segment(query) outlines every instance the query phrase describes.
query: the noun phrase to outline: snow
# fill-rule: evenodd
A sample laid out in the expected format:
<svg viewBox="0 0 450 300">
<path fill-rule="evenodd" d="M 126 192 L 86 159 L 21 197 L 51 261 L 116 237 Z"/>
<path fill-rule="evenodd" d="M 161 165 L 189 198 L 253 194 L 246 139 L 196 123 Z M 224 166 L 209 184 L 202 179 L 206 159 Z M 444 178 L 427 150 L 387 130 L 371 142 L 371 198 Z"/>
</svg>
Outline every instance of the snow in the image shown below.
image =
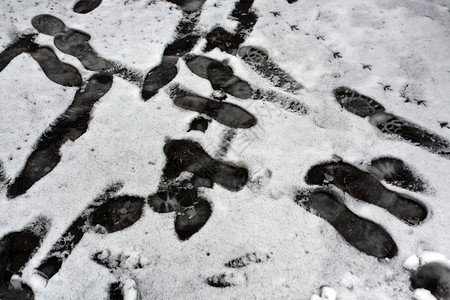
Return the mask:
<svg viewBox="0 0 450 300">
<path fill-rule="evenodd" d="M 51 228 L 42 245 L 25 268 L 21 277 L 35 292 L 36 299 L 106 299 L 108 284 L 118 279 L 110 271 L 89 259 L 94 252 L 108 250 L 130 256 L 123 271 L 125 299 L 211 299 L 211 294 L 217 299 L 406 299 L 435 299 L 427 290 L 410 291 L 409 272 L 422 264 L 450 258 L 450 187 L 448 183 L 450 161 L 411 144 L 382 134 L 367 121 L 342 109 L 333 98 L 331 90 L 343 84 L 377 100 L 390 112 L 409 120 L 449 140 L 450 130 L 440 127 L 439 121 L 449 121 L 450 67 L 450 7 L 446 0 L 420 1 L 394 0 L 298 1 L 291 5 L 284 0 L 255 0 L 254 7 L 260 19 L 244 44 L 264 47 L 274 61 L 307 88 L 295 97 L 311 108 L 308 115 L 292 114 L 271 103 L 228 97 L 229 102 L 239 105 L 258 117 L 259 129 L 239 130 L 229 152 L 223 159 L 248 167 L 251 181 L 260 182 L 260 188 L 247 187 L 236 193 L 217 186 L 201 192 L 211 202 L 213 213 L 206 225 L 188 241 L 182 242 L 174 234 L 173 214 L 157 214 L 146 205 L 142 218 L 131 227 L 116 233 L 103 235 L 88 231 L 55 277 L 47 282 L 34 272 L 54 243 L 81 212 L 108 186 L 117 182 L 125 183 L 119 194 L 145 196 L 156 193 L 166 158 L 162 150 L 166 139 L 188 138 L 198 142 L 213 155 L 227 126 L 212 122 L 205 134 L 186 131 L 190 122 L 198 114 L 175 107 L 167 94 L 167 87 L 147 102 L 142 101 L 138 87 L 116 76 L 111 90 L 96 104 L 88 131 L 76 141 L 65 143 L 61 150 L 62 159 L 58 166 L 22 196 L 12 200 L 6 199 L 6 188 L 0 187 L 0 237 L 19 229 L 42 213 L 52 220 Z M 380 261 L 354 249 L 324 220 L 306 211 L 294 203 L 295 191 L 310 188 L 302 179 L 312 165 L 332 159 L 334 154 L 361 168 L 378 156 L 395 156 L 412 166 L 431 187 L 431 192 L 414 193 L 386 184 L 388 188 L 416 198 L 426 204 L 430 214 L 423 224 L 412 228 L 380 208 L 346 196 L 345 203 L 354 213 L 380 224 L 391 234 L 400 251 L 392 260 Z M 0 50 L 5 49 L 20 32 L 34 32 L 30 20 L 35 15 L 49 13 L 62 19 L 67 26 L 89 32 L 93 48 L 103 57 L 120 62 L 145 74 L 160 61 L 165 45 L 172 42 L 181 11 L 168 1 L 128 0 L 106 0 L 90 14 L 80 15 L 72 11 L 74 0 L 25 1 L 3 0 L 0 4 Z M 59 86 L 48 79 L 29 55 L 21 54 L 0 73 L 0 141 L 0 161 L 8 178 L 13 178 L 20 172 L 40 135 L 70 104 L 77 89 Z M 197 28 L 206 32 L 217 24 L 231 30 L 236 24 L 227 18 L 235 1 L 207 0 Z M 217 59 L 228 59 L 236 75 L 260 88 L 272 89 L 268 83 L 245 66 L 239 58 L 222 53 L 216 49 L 207 55 Z M 184 62 L 179 60 L 180 71 L 174 81 L 202 96 L 209 97 L 213 91 L 209 82 L 190 73 Z M 242 269 L 228 269 L 223 265 L 232 259 L 254 252 L 271 254 L 271 259 L 259 264 L 251 264 Z M 205 279 L 223 273 L 233 287 L 218 289 L 205 284 Z M 91 76 L 75 58 L 55 50 L 61 60 L 77 67 L 85 80 Z M 427 106 L 405 103 L 399 93 L 407 83 L 410 97 L 427 100 Z M 52 38 L 40 34 L 36 42 L 54 47 Z M 342 59 L 333 59 L 333 51 L 341 52 Z M 373 70 L 363 69 L 362 64 L 370 64 Z M 144 268 L 134 269 L 137 260 Z M 382 88 L 390 84 L 391 91 Z M 296 24 L 299 30 L 290 30 Z"/>
<path fill-rule="evenodd" d="M 413 298 L 415 300 L 437 300 L 428 290 L 422 289 L 417 289 L 414 291 Z"/>
</svg>

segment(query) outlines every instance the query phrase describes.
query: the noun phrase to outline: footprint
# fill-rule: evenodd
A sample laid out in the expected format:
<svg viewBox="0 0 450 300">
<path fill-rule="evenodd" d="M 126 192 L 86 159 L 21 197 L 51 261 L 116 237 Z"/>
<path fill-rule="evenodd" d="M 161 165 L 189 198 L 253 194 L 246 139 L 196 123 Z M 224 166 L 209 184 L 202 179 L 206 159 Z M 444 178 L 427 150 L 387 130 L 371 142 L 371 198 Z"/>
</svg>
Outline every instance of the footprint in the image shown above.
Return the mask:
<svg viewBox="0 0 450 300">
<path fill-rule="evenodd" d="M 336 199 L 336 197 L 330 193 L 322 191 L 314 191 L 307 196 L 299 195 L 296 199 L 298 203 L 309 211 L 314 212 L 333 226 L 350 245 L 367 254 L 379 258 L 391 258 L 395 256 L 398 250 L 394 241 L 384 228 L 373 222 L 358 216 L 352 212 Z"/>
<path fill-rule="evenodd" d="M 298 83 L 291 75 L 287 73 L 278 66 L 272 61 L 270 60 L 268 55 L 266 51 L 262 49 L 251 46 L 245 46 L 240 48 L 238 52 L 238 56 L 242 58 L 244 62 L 248 65 L 257 73 L 261 76 L 267 79 L 276 87 L 281 88 L 290 93 L 294 93 L 304 88 L 302 84 Z"/>
<path fill-rule="evenodd" d="M 378 128 L 381 132 L 394 135 L 397 135 L 408 141 L 412 142 L 413 144 L 422 146 L 433 152 L 450 159 L 450 145 L 448 141 L 410 122 L 391 114 L 381 112 L 370 116 L 369 122 Z"/>
<path fill-rule="evenodd" d="M 192 173 L 198 177 L 207 178 L 229 190 L 234 191 L 242 189 L 248 180 L 248 171 L 246 168 L 235 166 L 229 163 L 213 159 L 210 155 L 207 154 L 200 144 L 189 140 L 168 140 L 164 147 L 164 152 L 167 158 L 167 162 L 162 174 L 169 179 L 177 178 L 181 172 L 186 171 Z"/>
<path fill-rule="evenodd" d="M 257 124 L 257 119 L 249 112 L 238 106 L 230 103 L 212 100 L 192 94 L 188 94 L 183 96 L 177 97 L 174 100 L 174 104 L 179 107 L 184 109 L 198 112 L 206 115 L 214 119 L 220 123 L 233 128 L 250 128 Z"/>
<path fill-rule="evenodd" d="M 206 281 L 207 284 L 213 287 L 221 288 L 225 288 L 245 284 L 247 281 L 247 275 L 244 273 L 225 272 L 223 273 L 214 275 L 207 278 Z"/>
<path fill-rule="evenodd" d="M 23 53 L 29 52 L 37 48 L 37 46 L 34 42 L 36 35 L 34 34 L 29 34 L 27 35 L 23 35 L 18 38 L 15 42 L 8 46 L 5 50 L 0 53 L 0 73 L 14 58 Z"/>
<path fill-rule="evenodd" d="M 161 88 L 169 83 L 174 79 L 178 72 L 177 63 L 179 57 L 169 56 L 163 56 L 161 63 L 156 67 L 151 70 L 146 76 L 144 80 L 142 92 L 142 99 L 147 100 L 154 96 L 159 90 Z"/>
<path fill-rule="evenodd" d="M 80 86 L 82 83 L 82 78 L 80 74 L 76 68 L 68 64 L 61 62 L 52 49 L 48 47 L 40 47 L 30 52 L 32 56 L 38 63 L 48 78 L 54 82 L 61 85 L 66 86 Z"/>
<path fill-rule="evenodd" d="M 427 211 L 424 205 L 414 199 L 407 198 L 407 197 L 391 191 L 387 189 L 380 183 L 378 179 L 369 173 L 363 171 L 347 163 L 341 162 L 330 162 L 316 165 L 309 170 L 305 179 L 306 183 L 314 185 L 323 185 L 329 183 L 334 185 L 351 196 L 363 201 L 382 207 L 401 220 L 411 225 L 417 225 L 427 217 Z"/>
<path fill-rule="evenodd" d="M 208 79 L 215 90 L 223 90 L 229 94 L 238 98 L 245 99 L 249 98 L 253 95 L 253 91 L 251 87 L 248 83 L 236 76 L 234 76 L 233 70 L 228 66 L 219 61 L 203 56 L 191 56 L 186 58 L 186 63 L 189 69 L 195 74 L 203 78 Z"/>
<path fill-rule="evenodd" d="M 90 12 L 97 8 L 102 2 L 102 0 L 80 0 L 74 5 L 73 10 L 74 12 L 80 14 L 85 14 Z"/>
<path fill-rule="evenodd" d="M 7 197 L 14 198 L 25 193 L 35 183 L 52 171 L 58 164 L 61 158 L 59 151 L 60 147 L 68 140 L 75 141 L 87 131 L 94 104 L 103 96 L 108 92 L 112 84 L 112 77 L 108 75 L 96 74 L 89 79 L 85 87 L 80 88 L 77 92 L 72 103 L 69 107 L 61 116 L 40 138 L 34 150 L 31 154 L 26 163 L 24 168 L 12 184 L 7 187 Z"/>
<path fill-rule="evenodd" d="M 62 52 L 74 56 L 82 63 L 85 68 L 91 71 L 105 71 L 113 69 L 114 67 L 113 63 L 99 56 L 93 48 L 89 45 L 90 35 L 84 32 L 78 30 L 67 28 L 65 24 L 59 19 L 50 15 L 38 15 L 33 18 L 31 22 L 34 27 L 41 33 L 54 36 L 54 45 Z"/>
<path fill-rule="evenodd" d="M 436 153 L 445 157 L 450 158 L 450 143 L 446 140 L 412 123 L 394 115 L 385 112 L 385 108 L 379 103 L 372 99 L 346 87 L 340 87 L 334 90 L 334 94 L 337 101 L 346 110 L 364 118 L 369 116 L 369 122 L 380 130 L 381 132 L 398 136 L 417 145 L 423 146 L 432 152 Z"/>
<path fill-rule="evenodd" d="M 441 300 L 446 300 L 450 299 L 450 266 L 437 262 L 433 262 L 424 265 L 419 268 L 416 272 L 411 275 L 411 284 L 412 288 L 417 289 L 422 288 L 430 291 L 437 299 Z"/>
<path fill-rule="evenodd" d="M 216 27 L 206 35 L 206 39 L 207 43 L 204 49 L 206 53 L 216 48 L 233 55 L 235 55 L 240 46 L 245 40 L 248 35 L 252 32 L 253 28 L 257 21 L 258 17 L 251 9 L 254 1 L 252 0 L 241 0 L 237 2 L 230 16 L 232 20 L 237 21 L 238 24 L 235 33 L 231 33 L 221 27 Z"/>
<path fill-rule="evenodd" d="M 45 14 L 44 14 L 33 17 L 31 21 L 33 27 L 39 31 L 41 33 L 48 35 L 55 36 L 58 34 L 62 34 L 68 29 L 62 20 L 51 15 Z"/>
<path fill-rule="evenodd" d="M 406 189 L 416 192 L 420 192 L 425 190 L 426 185 L 423 180 L 416 175 L 402 160 L 396 158 L 390 157 L 382 157 L 372 160 L 371 164 L 369 168 L 370 173 L 380 180 L 385 180 L 387 183 Z"/>
<path fill-rule="evenodd" d="M 126 299 L 124 297 L 123 284 L 120 282 L 113 282 L 115 283 L 111 283 L 109 287 L 109 300 L 122 300 Z"/>
<path fill-rule="evenodd" d="M 11 277 L 20 273 L 31 257 L 37 250 L 48 231 L 50 223 L 45 217 L 39 217 L 29 224 L 23 229 L 21 231 L 9 233 L 0 239 L 0 295 L 1 299 L 33 299 L 33 294 L 30 288 L 26 285 L 19 282 L 14 284 L 15 279 Z"/>
<path fill-rule="evenodd" d="M 192 206 L 186 208 L 177 213 L 175 220 L 175 231 L 181 241 L 187 240 L 195 234 L 206 224 L 210 217 L 212 213 L 211 205 L 208 201 L 202 198 L 198 198 L 198 201 Z"/>
<path fill-rule="evenodd" d="M 208 128 L 210 120 L 200 116 L 191 121 L 190 125 L 189 126 L 188 132 L 193 130 L 196 131 L 200 131 L 204 133 Z M 0 177 L 1 179 L 1 174 Z"/>
<path fill-rule="evenodd" d="M 126 195 L 124 196 L 104 196 L 97 199 L 73 222 L 62 236 L 57 241 L 52 247 L 49 253 L 45 259 L 37 269 L 38 273 L 47 280 L 51 279 L 60 269 L 63 263 L 80 241 L 87 230 L 94 230 L 98 233 L 106 234 L 116 232 L 128 228 L 141 218 L 142 214 L 142 207 L 145 201 L 144 198 Z"/>
<path fill-rule="evenodd" d="M 268 262 L 267 261 L 271 258 L 268 254 L 260 253 L 252 252 L 254 253 L 249 253 L 245 255 L 231 260 L 225 264 L 226 267 L 231 268 L 242 268 L 247 266 L 253 263 L 258 263 L 256 264 Z"/>
<path fill-rule="evenodd" d="M 62 52 L 73 56 L 77 58 L 83 65 L 87 70 L 94 71 L 106 71 L 111 69 L 114 67 L 113 63 L 99 56 L 97 52 L 92 48 L 88 42 L 91 38 L 89 34 L 80 31 L 78 30 L 70 29 L 61 34 L 57 34 L 54 39 L 54 43 L 57 48 Z"/>
</svg>

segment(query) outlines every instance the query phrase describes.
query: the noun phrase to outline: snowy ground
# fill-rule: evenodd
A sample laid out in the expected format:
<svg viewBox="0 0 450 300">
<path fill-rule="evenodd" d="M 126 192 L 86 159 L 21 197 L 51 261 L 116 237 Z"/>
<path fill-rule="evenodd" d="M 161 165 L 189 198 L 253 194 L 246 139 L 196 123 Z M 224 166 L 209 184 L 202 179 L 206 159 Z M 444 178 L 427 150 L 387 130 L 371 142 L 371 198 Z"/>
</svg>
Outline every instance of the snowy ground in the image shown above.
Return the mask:
<svg viewBox="0 0 450 300">
<path fill-rule="evenodd" d="M 412 299 L 410 272 L 402 266 L 407 258 L 428 251 L 438 252 L 450 259 L 450 160 L 400 139 L 382 133 L 366 120 L 340 108 L 331 91 L 340 86 L 347 86 L 378 101 L 386 110 L 450 141 L 450 58 L 450 3 L 444 0 L 427 1 L 388 0 L 300 1 L 290 4 L 285 0 L 254 0 L 253 9 L 259 19 L 244 44 L 265 48 L 274 62 L 306 87 L 293 97 L 309 108 L 307 114 L 296 114 L 261 100 L 244 100 L 228 95 L 227 101 L 243 107 L 258 119 L 258 126 L 248 129 L 238 129 L 228 152 L 221 159 L 249 169 L 249 183 L 239 191 L 231 191 L 217 184 L 212 189 L 202 188 L 199 193 L 211 203 L 212 215 L 204 227 L 187 241 L 181 241 L 174 232 L 174 213 L 158 214 L 145 204 L 142 217 L 131 227 L 109 234 L 87 232 L 56 274 L 45 284 L 36 283 L 36 270 L 54 244 L 72 223 L 107 187 L 119 182 L 124 185 L 117 194 L 146 197 L 157 192 L 166 159 L 163 149 L 167 139 L 190 139 L 197 142 L 213 157 L 227 126 L 213 121 L 206 132 L 188 131 L 189 123 L 199 114 L 175 106 L 169 96 L 168 86 L 145 102 L 138 85 L 116 75 L 108 93 L 95 105 L 88 131 L 74 142 L 68 141 L 60 148 L 61 160 L 55 169 L 36 183 L 24 194 L 12 199 L 6 198 L 7 186 L 22 170 L 38 138 L 71 104 L 78 87 L 65 87 L 50 81 L 30 54 L 24 53 L 12 60 L 0 73 L 0 155 L 5 181 L 0 190 L 0 237 L 23 228 L 39 216 L 45 216 L 51 224 L 42 244 L 22 271 L 21 280 L 32 287 L 36 299 L 107 299 L 109 285 L 116 280 L 135 287 L 140 299 L 308 299 L 325 285 L 337 290 L 337 299 Z M 392 259 L 378 259 L 359 251 L 344 240 L 328 222 L 296 204 L 295 199 L 299 190 L 312 189 L 304 180 L 309 168 L 337 156 L 364 171 L 372 159 L 385 156 L 401 159 L 427 184 L 424 192 L 413 192 L 385 183 L 389 189 L 419 199 L 428 209 L 428 217 L 416 227 L 408 225 L 381 208 L 347 196 L 343 202 L 352 212 L 383 226 L 398 246 L 398 254 Z M 175 29 L 183 13 L 177 6 L 166 1 L 132 0 L 105 0 L 89 14 L 78 14 L 73 11 L 74 0 L 52 1 L 3 0 L 0 4 L 0 51 L 6 48 L 22 33 L 37 33 L 30 20 L 38 14 L 52 14 L 68 26 L 91 34 L 90 44 L 100 56 L 123 64 L 143 77 L 160 62 L 165 46 L 174 40 Z M 196 29 L 204 33 L 219 25 L 230 31 L 235 30 L 236 22 L 228 18 L 236 1 L 206 0 Z M 286 93 L 272 86 L 238 58 L 216 49 L 206 55 L 218 60 L 227 59 L 235 74 L 255 87 Z M 213 91 L 209 82 L 191 73 L 183 60 L 178 60 L 179 72 L 173 82 L 204 97 L 210 97 Z M 76 67 L 85 81 L 93 75 L 74 57 L 63 53 L 55 47 L 51 36 L 39 34 L 35 43 L 51 47 L 62 61 Z M 105 250 L 128 258 L 113 272 L 91 259 L 94 254 Z M 248 254 L 252 257 L 247 267 L 228 268 L 225 263 Z M 223 275 L 232 286 L 219 288 L 207 284 L 207 278 Z M 205 41 L 201 38 L 192 53 L 200 54 Z"/>
</svg>

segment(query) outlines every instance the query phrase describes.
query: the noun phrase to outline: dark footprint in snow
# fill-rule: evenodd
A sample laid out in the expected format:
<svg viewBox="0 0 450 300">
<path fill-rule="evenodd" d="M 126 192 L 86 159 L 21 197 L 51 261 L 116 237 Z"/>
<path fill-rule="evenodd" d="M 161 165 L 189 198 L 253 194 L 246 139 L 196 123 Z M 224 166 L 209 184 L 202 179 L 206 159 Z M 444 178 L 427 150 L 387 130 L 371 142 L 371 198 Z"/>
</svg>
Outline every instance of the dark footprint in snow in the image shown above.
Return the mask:
<svg viewBox="0 0 450 300">
<path fill-rule="evenodd" d="M 233 71 L 230 67 L 219 61 L 203 56 L 191 56 L 186 58 L 186 63 L 189 69 L 195 74 L 203 78 L 208 79 L 215 90 L 222 90 L 233 96 L 243 99 L 249 98 L 253 95 L 253 91 L 251 87 L 248 83 L 236 76 L 235 76 Z"/>
<path fill-rule="evenodd" d="M 360 94 L 358 92 L 346 87 L 340 87 L 334 90 L 334 94 L 337 101 L 346 110 L 364 118 L 369 116 L 369 122 L 384 133 L 400 136 L 400 137 L 417 145 L 423 146 L 433 152 L 448 158 L 450 158 L 450 143 L 446 140 L 410 122 L 391 114 L 385 112 L 385 108 L 380 104 L 371 98 Z"/>
<path fill-rule="evenodd" d="M 7 197 L 13 198 L 23 194 L 35 183 L 52 171 L 57 165 L 61 158 L 59 151 L 60 147 L 68 140 L 75 141 L 87 131 L 94 104 L 110 90 L 112 83 L 112 77 L 108 75 L 97 74 L 90 78 L 85 86 L 78 90 L 72 103 L 66 111 L 56 121 L 40 138 L 34 150 L 31 154 L 26 163 L 24 168 L 12 184 L 7 188 Z"/>
<path fill-rule="evenodd" d="M 287 73 L 278 66 L 272 61 L 270 60 L 268 55 L 266 51 L 262 49 L 250 46 L 244 46 L 239 49 L 238 54 L 243 60 L 247 64 L 256 72 L 263 77 L 267 79 L 275 86 L 283 89 L 288 92 L 292 93 L 302 89 L 303 85 L 297 82 L 291 75 Z"/>
<path fill-rule="evenodd" d="M 196 188 L 190 188 L 183 184 L 172 185 L 168 185 L 164 187 L 160 187 L 158 191 L 155 195 L 150 195 L 147 200 L 150 207 L 156 212 L 161 213 L 178 212 L 183 210 L 191 206 L 195 203 L 199 201 L 198 192 Z"/>
<path fill-rule="evenodd" d="M 385 108 L 380 104 L 371 98 L 368 97 L 346 87 L 338 87 L 333 92 L 336 99 L 339 104 L 348 111 L 361 117 L 368 117 L 377 113 L 385 111 Z"/>
<path fill-rule="evenodd" d="M 429 263 L 422 266 L 411 276 L 411 284 L 412 288 L 417 289 L 422 288 L 428 290 L 439 300 L 446 300 L 450 299 L 450 266 L 442 263 L 436 262 L 432 262 L 434 263 Z"/>
<path fill-rule="evenodd" d="M 175 220 L 175 231 L 178 236 L 180 240 L 187 240 L 201 229 L 207 222 L 212 213 L 211 205 L 208 201 L 202 198 L 198 198 L 198 201 L 191 206 L 184 209 L 177 213 Z"/>
<path fill-rule="evenodd" d="M 398 186 L 402 188 L 417 192 L 424 191 L 426 186 L 423 180 L 416 175 L 402 160 L 396 158 L 388 157 L 380 157 L 380 158 L 372 160 L 369 170 L 374 176 L 380 180 L 384 180 L 388 183 Z"/>
<path fill-rule="evenodd" d="M 0 299 L 34 299 L 34 295 L 31 289 L 26 285 L 15 279 L 12 279 L 12 276 L 20 273 L 41 244 L 49 228 L 49 221 L 43 217 L 39 217 L 20 231 L 9 233 L 0 239 Z"/>
<path fill-rule="evenodd" d="M 34 294 L 31 288 L 26 284 L 19 281 L 17 281 L 12 284 L 11 282 L 7 287 L 2 288 L 2 290 L 0 290 L 0 299 L 5 300 L 33 300 L 35 299 Z"/>
<path fill-rule="evenodd" d="M 112 62 L 102 58 L 97 53 L 89 44 L 88 42 L 91 38 L 89 34 L 78 30 L 67 28 L 63 22 L 59 19 L 50 15 L 37 15 L 32 20 L 32 25 L 41 33 L 54 36 L 54 45 L 62 52 L 74 56 L 81 62 L 86 69 L 93 71 L 104 71 L 112 69 L 114 66 Z"/>
<path fill-rule="evenodd" d="M 198 117 L 191 121 L 188 131 L 188 132 L 193 130 L 196 131 L 200 131 L 204 133 L 208 128 L 210 120 L 207 119 L 203 117 Z"/>
<path fill-rule="evenodd" d="M 39 15 L 32 18 L 31 22 L 33 27 L 39 31 L 41 33 L 48 35 L 54 36 L 58 34 L 62 34 L 63 33 L 68 29 L 62 20 L 51 15 L 45 14 L 41 15 Z"/>
<path fill-rule="evenodd" d="M 251 32 L 258 19 L 257 15 L 251 10 L 254 0 L 241 0 L 236 3 L 231 15 L 231 19 L 238 22 L 237 28 L 233 34 L 221 27 L 216 27 L 206 35 L 206 39 L 207 43 L 204 50 L 206 53 L 216 48 L 221 49 L 219 50 L 235 55 L 240 46 Z"/>
<path fill-rule="evenodd" d="M 64 261 L 71 253 L 82 238 L 86 231 L 90 230 L 94 230 L 98 233 L 106 234 L 116 232 L 128 228 L 141 218 L 142 214 L 142 208 L 145 202 L 144 198 L 132 196 L 112 196 L 110 195 L 105 198 L 99 198 L 78 217 L 52 247 L 46 258 L 37 269 L 42 276 L 48 280 L 54 276 L 60 269 Z"/>
<path fill-rule="evenodd" d="M 414 199 L 407 198 L 407 197 L 391 191 L 387 189 L 380 183 L 378 179 L 369 173 L 363 171 L 347 163 L 341 162 L 330 162 L 316 165 L 309 170 L 305 179 L 306 183 L 316 185 L 332 184 L 343 191 L 347 193 L 351 196 L 363 201 L 382 207 L 401 220 L 411 225 L 417 225 L 427 217 L 427 210 L 424 205 Z"/>
<path fill-rule="evenodd" d="M 151 70 L 145 77 L 142 92 L 142 99 L 146 100 L 154 96 L 159 90 L 161 88 L 169 83 L 174 79 L 178 72 L 177 63 L 179 57 L 170 56 L 163 56 L 161 63 L 156 67 Z"/>
<path fill-rule="evenodd" d="M 220 101 L 212 100 L 191 94 L 190 94 L 174 98 L 174 104 L 179 107 L 184 109 L 198 112 L 206 115 L 214 119 L 220 123 L 233 128 L 250 128 L 257 124 L 257 119 L 250 113 L 239 106 L 229 103 Z"/>
<path fill-rule="evenodd" d="M 98 7 L 102 2 L 102 0 L 80 0 L 74 5 L 73 9 L 75 13 L 84 14 L 88 13 L 92 11 Z"/>
<path fill-rule="evenodd" d="M 113 282 L 115 283 L 111 283 L 109 287 L 109 300 L 124 300 L 123 284 L 120 282 Z"/>
<path fill-rule="evenodd" d="M 54 82 L 61 85 L 66 86 L 80 86 L 82 83 L 82 78 L 80 74 L 76 68 L 68 64 L 61 62 L 52 49 L 48 47 L 40 47 L 30 52 L 32 56 L 38 63 L 48 78 Z"/>
<path fill-rule="evenodd" d="M 12 276 L 19 273 L 39 247 L 48 230 L 50 225 L 48 220 L 43 217 L 39 217 L 20 231 L 9 233 L 1 238 L 0 243 L 0 283 L 2 287 L 6 284 L 8 284 Z"/>
<path fill-rule="evenodd" d="M 54 39 L 54 43 L 57 48 L 62 52 L 73 56 L 77 58 L 83 65 L 87 70 L 96 71 L 105 71 L 113 68 L 114 66 L 112 62 L 102 58 L 98 54 L 89 44 L 88 42 L 91 38 L 89 34 L 74 29 L 70 29 L 65 32 L 61 34 L 57 34 Z"/>
<path fill-rule="evenodd" d="M 13 43 L 0 53 L 0 72 L 16 57 L 20 54 L 30 52 L 38 47 L 34 42 L 36 35 L 34 34 L 29 34 L 21 36 Z"/>
<path fill-rule="evenodd" d="M 341 203 L 330 193 L 321 191 L 314 191 L 305 198 L 302 194 L 297 197 L 297 202 L 309 211 L 314 212 L 333 226 L 350 245 L 367 254 L 380 258 L 393 258 L 397 253 L 398 249 L 394 241 L 384 228 L 373 222 L 358 216 L 352 212 Z"/>
<path fill-rule="evenodd" d="M 188 140 L 168 140 L 164 147 L 164 152 L 167 158 L 167 162 L 163 172 L 168 179 L 172 179 L 178 177 L 183 170 L 189 172 L 199 177 L 209 179 L 218 184 L 230 190 L 235 191 L 242 189 L 248 180 L 248 171 L 246 168 L 235 166 L 229 163 L 213 159 L 198 143 Z"/>
<path fill-rule="evenodd" d="M 187 240 L 200 230 L 207 222 L 212 213 L 211 205 L 206 199 L 199 197 L 198 192 L 196 187 L 190 186 L 188 187 L 186 183 L 182 183 L 179 185 L 167 185 L 164 187 L 160 187 L 157 193 L 149 196 L 147 200 L 149 205 L 155 212 L 162 213 L 176 212 L 177 214 L 175 220 L 175 231 L 180 240 L 184 241 Z"/>
</svg>

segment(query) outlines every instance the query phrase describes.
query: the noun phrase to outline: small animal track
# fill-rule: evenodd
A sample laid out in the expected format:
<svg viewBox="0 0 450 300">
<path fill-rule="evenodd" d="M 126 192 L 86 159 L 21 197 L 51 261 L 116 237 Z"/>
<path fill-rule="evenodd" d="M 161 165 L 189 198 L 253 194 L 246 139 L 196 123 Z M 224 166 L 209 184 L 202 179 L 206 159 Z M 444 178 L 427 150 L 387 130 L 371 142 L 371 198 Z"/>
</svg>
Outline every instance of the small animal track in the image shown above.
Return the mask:
<svg viewBox="0 0 450 300">
<path fill-rule="evenodd" d="M 309 170 L 305 179 L 306 183 L 313 185 L 317 185 L 332 184 L 343 191 L 356 198 L 363 201 L 382 207 L 401 220 L 411 225 L 417 225 L 427 217 L 427 211 L 425 206 L 418 201 L 391 191 L 386 188 L 380 183 L 378 179 L 369 173 L 363 171 L 347 163 L 341 162 L 330 162 L 314 166 Z"/>
<path fill-rule="evenodd" d="M 296 201 L 310 212 L 314 212 L 333 226 L 348 243 L 360 251 L 378 258 L 391 258 L 395 256 L 398 250 L 396 245 L 389 233 L 381 226 L 373 222 L 358 216 L 345 207 L 333 194 L 322 191 L 315 191 L 307 195 L 298 195 Z"/>
<path fill-rule="evenodd" d="M 73 8 L 73 11 L 79 14 L 85 14 L 90 12 L 97 8 L 102 2 L 102 0 L 81 0 L 77 1 Z"/>
<path fill-rule="evenodd" d="M 74 141 L 84 134 L 88 128 L 91 113 L 96 102 L 108 92 L 112 84 L 112 77 L 108 75 L 96 74 L 89 79 L 85 87 L 78 90 L 71 105 L 53 125 L 41 136 L 34 149 L 27 161 L 24 168 L 12 184 L 8 186 L 7 192 L 8 198 L 13 198 L 23 194 L 38 181 L 52 171 L 58 164 L 61 158 L 59 151 L 60 147 L 68 140 Z"/>
<path fill-rule="evenodd" d="M 439 300 L 446 300 L 450 299 L 450 266 L 437 262 L 432 262 L 434 263 L 429 263 L 422 266 L 414 273 L 411 276 L 411 285 L 413 289 L 423 288 L 428 290 Z"/>
<path fill-rule="evenodd" d="M 394 115 L 385 112 L 385 108 L 379 103 L 372 99 L 346 87 L 340 87 L 334 90 L 334 94 L 337 101 L 344 108 L 348 111 L 364 118 L 369 116 L 369 122 L 380 130 L 381 132 L 398 136 L 417 145 L 427 148 L 431 152 L 436 153 L 447 158 L 450 158 L 450 143 L 446 140 L 412 123 Z"/>
<path fill-rule="evenodd" d="M 374 176 L 380 180 L 384 180 L 388 183 L 395 185 L 402 188 L 410 190 L 416 192 L 421 192 L 425 190 L 426 186 L 422 179 L 415 174 L 402 160 L 396 158 L 390 157 L 380 157 L 380 158 L 372 160 L 369 170 Z"/>
</svg>

